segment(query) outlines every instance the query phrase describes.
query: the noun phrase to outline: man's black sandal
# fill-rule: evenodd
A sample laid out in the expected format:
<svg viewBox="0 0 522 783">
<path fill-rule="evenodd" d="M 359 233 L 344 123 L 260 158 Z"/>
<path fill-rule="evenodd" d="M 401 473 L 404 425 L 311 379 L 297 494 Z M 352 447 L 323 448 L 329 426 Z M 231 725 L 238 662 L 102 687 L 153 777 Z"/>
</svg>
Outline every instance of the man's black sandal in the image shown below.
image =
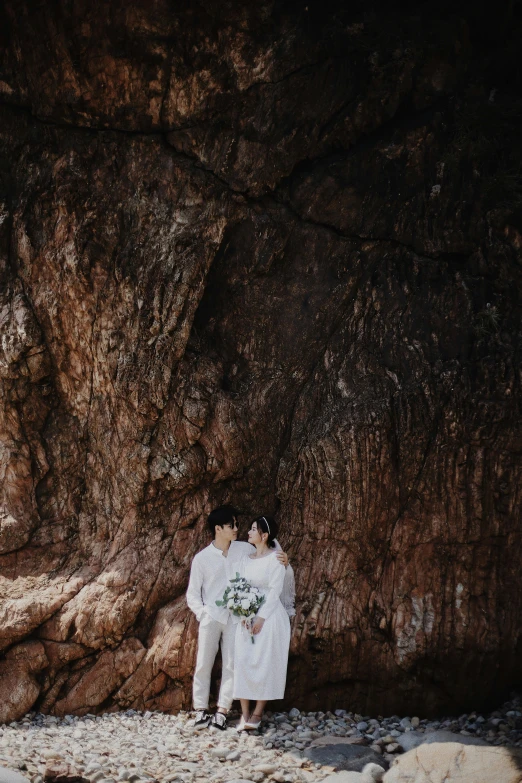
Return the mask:
<svg viewBox="0 0 522 783">
<path fill-rule="evenodd" d="M 197 710 L 195 718 L 193 724 L 194 727 L 199 728 L 209 727 L 208 726 L 211 720 L 211 714 L 206 710 Z"/>
<path fill-rule="evenodd" d="M 225 730 L 227 727 L 227 716 L 223 713 L 217 712 L 212 716 L 211 723 L 212 726 L 221 730 Z"/>
</svg>

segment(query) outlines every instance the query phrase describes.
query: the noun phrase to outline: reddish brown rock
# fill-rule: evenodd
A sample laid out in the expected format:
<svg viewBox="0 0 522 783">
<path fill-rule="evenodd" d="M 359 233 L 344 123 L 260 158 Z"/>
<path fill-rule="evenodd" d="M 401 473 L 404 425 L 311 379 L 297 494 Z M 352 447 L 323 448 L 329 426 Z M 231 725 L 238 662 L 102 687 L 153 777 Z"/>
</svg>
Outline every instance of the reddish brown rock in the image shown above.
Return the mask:
<svg viewBox="0 0 522 783">
<path fill-rule="evenodd" d="M 36 675 L 49 664 L 42 644 L 36 641 L 30 641 L 11 647 L 4 660 L 0 662 L 0 690 L 2 697 L 0 704 L 0 723 L 5 723 L 22 717 L 32 706 L 40 693 L 40 689 Z"/>
<path fill-rule="evenodd" d="M 283 543 L 295 565 L 298 591 L 287 692 L 288 703 L 317 708 L 348 706 L 362 711 L 424 713 L 478 706 L 517 681 L 521 623 L 520 420 L 521 291 L 519 170 L 521 157 L 516 75 L 496 81 L 509 56 L 503 30 L 519 24 L 510 12 L 483 20 L 474 6 L 441 22 L 439 5 L 399 14 L 374 5 L 248 3 L 194 10 L 193 4 L 100 3 L 3 4 L 0 61 L 0 644 L 0 678 L 14 694 L 0 718 L 7 721 L 34 707 L 59 714 L 126 708 L 175 710 L 189 705 L 197 626 L 183 600 L 193 554 L 207 543 L 204 519 L 211 507 L 231 499 L 248 515 L 277 511 Z M 479 49 L 487 29 L 488 57 Z M 505 84 L 491 99 L 491 83 Z"/>
<path fill-rule="evenodd" d="M 129 638 L 123 641 L 121 645 L 114 650 L 106 650 L 98 656 L 93 666 L 87 666 L 85 671 L 70 689 L 65 697 L 54 704 L 54 712 L 58 715 L 69 714 L 74 711 L 79 714 L 85 714 L 102 705 L 121 684 L 133 674 L 145 654 L 143 646 L 137 639 Z"/>
</svg>

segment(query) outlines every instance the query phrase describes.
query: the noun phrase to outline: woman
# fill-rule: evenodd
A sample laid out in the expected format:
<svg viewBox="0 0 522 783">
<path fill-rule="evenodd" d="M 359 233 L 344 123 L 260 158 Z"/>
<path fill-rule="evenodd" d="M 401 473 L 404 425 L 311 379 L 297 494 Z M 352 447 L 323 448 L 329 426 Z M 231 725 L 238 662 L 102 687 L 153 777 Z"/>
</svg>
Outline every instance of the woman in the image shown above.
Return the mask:
<svg viewBox="0 0 522 783">
<path fill-rule="evenodd" d="M 265 601 L 259 610 L 252 624 L 253 644 L 249 632 L 239 623 L 236 630 L 234 661 L 234 697 L 241 701 L 242 717 L 237 731 L 256 729 L 260 725 L 264 708 L 268 700 L 281 699 L 284 695 L 290 639 L 290 624 L 288 614 L 281 601 L 286 569 L 276 558 L 276 548 L 277 524 L 271 516 L 260 516 L 254 521 L 248 534 L 248 541 L 256 547 L 256 554 L 246 555 L 235 563 L 236 569 L 251 585 L 259 588 L 265 596 Z M 250 711 L 251 700 L 256 702 L 254 710 Z"/>
</svg>

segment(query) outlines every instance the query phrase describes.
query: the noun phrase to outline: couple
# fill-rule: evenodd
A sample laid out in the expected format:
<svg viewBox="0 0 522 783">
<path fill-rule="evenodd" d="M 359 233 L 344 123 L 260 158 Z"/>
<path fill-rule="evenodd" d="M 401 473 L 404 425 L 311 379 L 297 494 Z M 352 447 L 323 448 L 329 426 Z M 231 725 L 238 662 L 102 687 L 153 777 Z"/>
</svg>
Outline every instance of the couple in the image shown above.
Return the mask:
<svg viewBox="0 0 522 783">
<path fill-rule="evenodd" d="M 286 555 L 277 542 L 277 524 L 271 516 L 261 516 L 254 520 L 248 533 L 248 543 L 238 541 L 237 511 L 229 504 L 213 510 L 208 516 L 207 525 L 213 537 L 212 543 L 193 558 L 187 594 L 187 603 L 199 622 L 197 661 L 193 681 L 193 698 L 196 715 L 194 725 L 202 729 L 210 724 L 219 729 L 226 729 L 228 712 L 234 699 L 240 699 L 242 715 L 238 730 L 252 730 L 259 727 L 266 701 L 284 697 L 290 635 L 289 616 L 294 616 L 294 576 Z M 251 626 L 256 644 L 251 643 L 251 636 L 227 608 L 218 606 L 215 601 L 221 601 L 229 580 L 237 573 L 246 578 L 251 585 L 260 589 L 266 597 Z M 211 671 L 220 644 L 222 656 L 222 675 L 216 713 L 212 717 L 208 712 Z M 256 701 L 254 709 L 250 711 L 250 701 Z"/>
</svg>

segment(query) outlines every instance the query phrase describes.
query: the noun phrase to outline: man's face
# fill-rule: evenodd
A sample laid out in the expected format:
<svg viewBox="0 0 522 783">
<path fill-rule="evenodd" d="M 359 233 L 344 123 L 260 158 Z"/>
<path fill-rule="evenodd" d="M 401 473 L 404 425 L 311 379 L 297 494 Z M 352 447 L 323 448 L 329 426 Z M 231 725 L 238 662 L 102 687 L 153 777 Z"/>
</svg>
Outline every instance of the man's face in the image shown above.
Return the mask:
<svg viewBox="0 0 522 783">
<path fill-rule="evenodd" d="M 225 523 L 221 528 L 224 536 L 227 540 L 231 542 L 236 540 L 238 535 L 238 527 L 236 518 L 234 518 L 233 522 L 229 523 Z"/>
</svg>

